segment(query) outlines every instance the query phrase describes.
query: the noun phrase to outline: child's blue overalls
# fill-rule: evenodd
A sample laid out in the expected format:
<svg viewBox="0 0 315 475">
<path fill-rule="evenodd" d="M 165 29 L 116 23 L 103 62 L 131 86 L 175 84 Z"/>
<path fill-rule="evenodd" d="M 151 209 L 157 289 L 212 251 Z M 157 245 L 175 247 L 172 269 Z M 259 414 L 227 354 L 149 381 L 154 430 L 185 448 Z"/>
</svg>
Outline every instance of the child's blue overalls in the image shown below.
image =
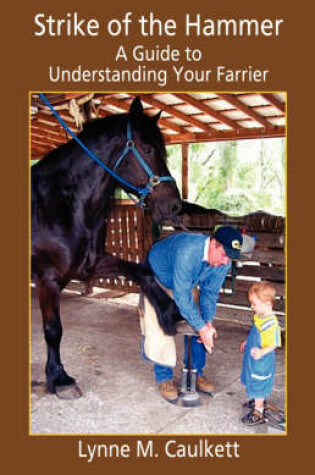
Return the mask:
<svg viewBox="0 0 315 475">
<path fill-rule="evenodd" d="M 256 361 L 250 354 L 252 348 L 260 348 L 268 346 L 281 346 L 280 337 L 280 328 L 276 316 L 272 315 L 262 320 L 257 315 L 252 326 L 247 339 L 244 351 L 244 355 L 241 376 L 241 381 L 245 388 L 249 399 L 261 398 L 265 398 L 270 395 L 273 386 L 275 373 L 275 351 L 272 351 Z M 266 339 L 264 337 L 268 334 L 268 344 L 264 344 Z"/>
</svg>

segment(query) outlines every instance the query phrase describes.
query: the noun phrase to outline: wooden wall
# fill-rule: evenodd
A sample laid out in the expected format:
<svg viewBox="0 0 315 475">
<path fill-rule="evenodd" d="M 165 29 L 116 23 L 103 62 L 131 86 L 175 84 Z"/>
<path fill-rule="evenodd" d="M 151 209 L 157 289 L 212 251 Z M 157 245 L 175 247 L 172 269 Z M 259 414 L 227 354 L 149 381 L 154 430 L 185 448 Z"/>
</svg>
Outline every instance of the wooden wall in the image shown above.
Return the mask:
<svg viewBox="0 0 315 475">
<path fill-rule="evenodd" d="M 206 214 L 186 214 L 181 217 L 183 225 L 191 232 L 213 233 L 217 224 L 230 224 L 257 237 L 254 255 L 250 261 L 243 261 L 237 264 L 233 271 L 236 275 L 229 274 L 220 295 L 216 317 L 243 324 L 249 324 L 252 313 L 248 303 L 247 294 L 248 289 L 254 281 L 265 280 L 272 282 L 276 288 L 277 294 L 275 309 L 284 326 L 285 305 L 285 218 L 260 212 L 253 213 L 242 217 L 232 218 L 220 212 L 213 210 Z M 118 204 L 112 206 L 111 212 L 107 220 L 107 230 L 105 246 L 107 251 L 123 259 L 135 262 L 142 262 L 153 243 L 153 227 L 150 215 L 132 204 Z M 127 292 L 138 292 L 137 286 L 131 282 L 121 280 L 117 279 L 97 279 L 89 282 L 89 290 L 93 286 Z M 182 232 L 182 229 L 177 229 L 167 226 L 161 231 L 160 240 L 173 232 Z"/>
<path fill-rule="evenodd" d="M 153 244 L 152 221 L 149 213 L 137 207 L 128 200 L 124 200 L 123 204 L 118 202 L 112 206 L 110 214 L 106 221 L 107 225 L 105 245 L 106 251 L 122 259 L 138 263 L 143 261 L 146 254 Z M 94 286 L 102 288 L 117 290 L 123 290 L 127 292 L 138 292 L 138 287 L 132 282 L 117 278 L 115 279 L 95 279 L 89 282 L 89 287 Z"/>
<path fill-rule="evenodd" d="M 275 286 L 277 294 L 275 305 L 275 309 L 280 321 L 284 327 L 286 290 L 285 279 L 285 267 L 286 263 L 285 252 L 285 219 L 279 216 L 275 216 L 262 212 L 257 212 L 237 218 L 230 217 L 220 212 L 213 211 L 206 214 L 183 215 L 182 221 L 185 227 L 191 231 L 213 233 L 216 225 L 228 224 L 235 226 L 239 229 L 257 237 L 254 254 L 250 261 L 244 261 L 236 263 L 236 276 L 230 273 L 220 294 L 217 316 L 221 318 L 240 323 L 249 324 L 252 313 L 248 303 L 247 294 L 249 288 L 254 281 L 267 280 Z M 161 236 L 165 237 L 170 231 L 164 231 Z"/>
</svg>

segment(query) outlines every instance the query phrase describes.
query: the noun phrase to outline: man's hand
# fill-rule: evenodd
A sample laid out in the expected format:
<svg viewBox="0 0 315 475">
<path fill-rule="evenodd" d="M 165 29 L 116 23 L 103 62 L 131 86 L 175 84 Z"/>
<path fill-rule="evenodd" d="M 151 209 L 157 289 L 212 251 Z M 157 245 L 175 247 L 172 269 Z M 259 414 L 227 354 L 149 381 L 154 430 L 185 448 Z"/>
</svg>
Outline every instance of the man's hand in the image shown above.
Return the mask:
<svg viewBox="0 0 315 475">
<path fill-rule="evenodd" d="M 214 339 L 216 339 L 218 335 L 217 334 L 216 328 L 214 326 L 211 322 L 207 322 L 207 327 L 210 328 L 211 332 L 211 336 L 212 346 L 214 346 Z"/>
<path fill-rule="evenodd" d="M 217 333 L 215 327 L 209 322 L 200 330 L 199 331 L 199 336 L 200 336 L 198 341 L 202 342 L 205 346 L 209 353 L 211 353 L 214 345 L 214 340 L 217 336 Z"/>
</svg>

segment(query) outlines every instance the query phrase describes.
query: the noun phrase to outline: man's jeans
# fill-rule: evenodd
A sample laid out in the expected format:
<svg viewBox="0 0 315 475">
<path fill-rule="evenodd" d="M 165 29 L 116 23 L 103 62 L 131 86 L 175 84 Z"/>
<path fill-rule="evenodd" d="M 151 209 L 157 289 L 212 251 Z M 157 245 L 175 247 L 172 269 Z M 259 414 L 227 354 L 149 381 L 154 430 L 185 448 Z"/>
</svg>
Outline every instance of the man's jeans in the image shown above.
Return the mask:
<svg viewBox="0 0 315 475">
<path fill-rule="evenodd" d="M 197 369 L 198 376 L 202 374 L 205 365 L 206 359 L 206 351 L 203 343 L 197 342 L 199 336 L 192 336 L 191 346 L 192 350 L 192 365 L 194 369 Z M 173 368 L 166 366 L 155 364 L 154 366 L 154 370 L 156 381 L 159 384 L 164 381 L 173 379 Z M 188 339 L 186 335 L 184 337 L 184 364 L 187 365 L 188 360 L 187 349 L 188 343 Z"/>
</svg>

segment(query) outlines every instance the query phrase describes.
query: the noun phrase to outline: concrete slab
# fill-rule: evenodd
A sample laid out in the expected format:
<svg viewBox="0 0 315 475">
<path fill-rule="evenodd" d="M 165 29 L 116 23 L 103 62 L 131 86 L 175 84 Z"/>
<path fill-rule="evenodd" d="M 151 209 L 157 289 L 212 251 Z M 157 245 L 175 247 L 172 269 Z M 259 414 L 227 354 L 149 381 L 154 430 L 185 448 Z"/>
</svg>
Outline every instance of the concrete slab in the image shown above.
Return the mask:
<svg viewBox="0 0 315 475">
<path fill-rule="evenodd" d="M 217 322 L 218 338 L 213 355 L 207 359 L 205 374 L 216 383 L 216 392 L 213 398 L 202 394 L 202 405 L 197 408 L 185 408 L 169 404 L 160 397 L 155 385 L 152 366 L 141 360 L 139 353 L 140 334 L 135 304 L 136 300 L 131 298 L 108 301 L 63 293 L 61 307 L 64 332 L 62 343 L 62 359 L 67 372 L 78 380 L 84 396 L 76 401 L 65 401 L 47 393 L 44 381 L 44 372 L 46 348 L 42 332 L 41 316 L 36 298 L 32 296 L 31 327 L 31 433 L 36 434 L 246 434 L 279 432 L 265 424 L 254 428 L 245 427 L 240 421 L 243 414 L 242 404 L 246 399 L 245 392 L 239 381 L 242 356 L 239 351 L 239 345 L 246 337 L 248 329 L 236 325 Z M 271 402 L 283 408 L 285 404 L 285 349 L 277 349 L 277 374 Z M 182 335 L 177 337 L 178 351 L 178 363 L 175 373 L 179 381 L 182 356 Z"/>
</svg>

